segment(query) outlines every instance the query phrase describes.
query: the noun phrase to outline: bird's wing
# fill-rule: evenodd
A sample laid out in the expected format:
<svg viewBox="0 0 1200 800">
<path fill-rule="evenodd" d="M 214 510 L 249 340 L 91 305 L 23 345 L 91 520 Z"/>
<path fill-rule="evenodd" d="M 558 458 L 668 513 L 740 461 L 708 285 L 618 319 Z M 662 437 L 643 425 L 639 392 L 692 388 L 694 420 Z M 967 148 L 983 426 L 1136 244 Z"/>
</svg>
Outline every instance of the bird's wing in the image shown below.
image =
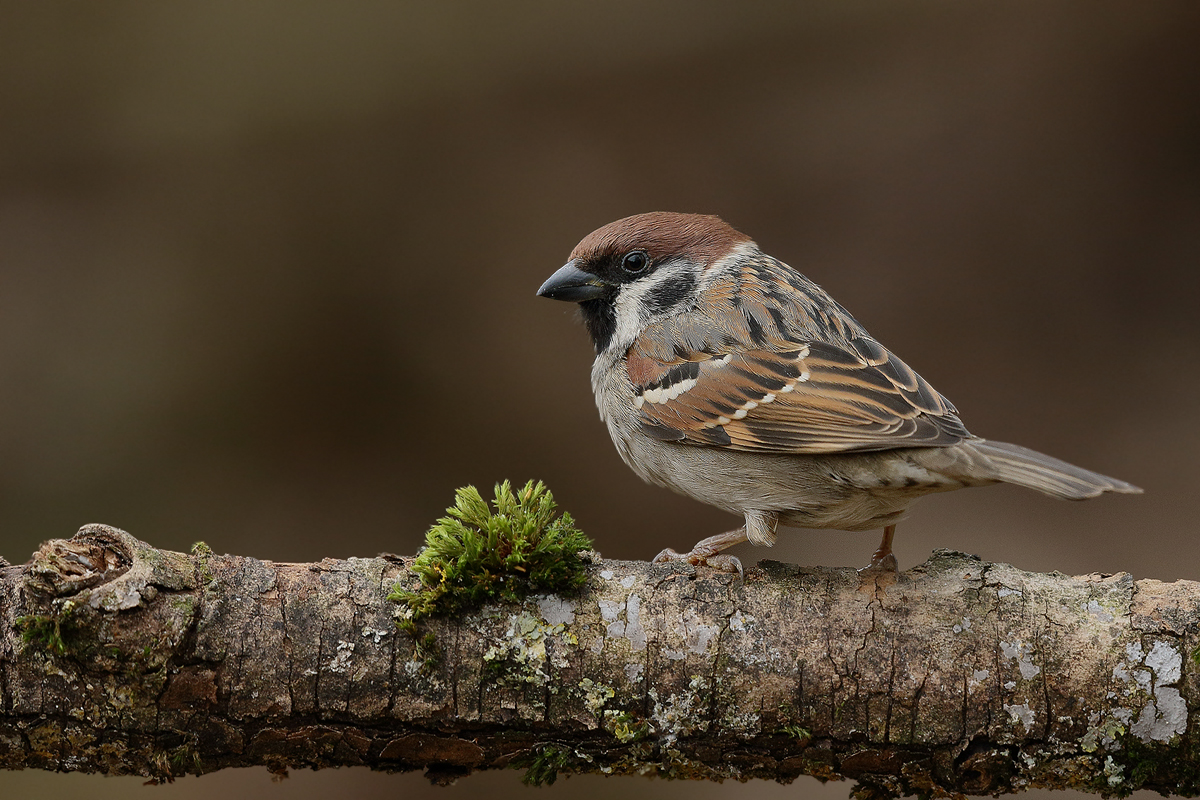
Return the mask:
<svg viewBox="0 0 1200 800">
<path fill-rule="evenodd" d="M 777 454 L 849 452 L 950 445 L 970 437 L 952 404 L 902 361 L 871 338 L 859 324 L 827 294 L 782 263 L 773 260 L 751 275 L 729 275 L 707 288 L 703 305 L 647 327 L 625 359 L 643 432 L 660 440 Z M 766 270 L 781 271 L 773 280 L 764 280 Z"/>
</svg>

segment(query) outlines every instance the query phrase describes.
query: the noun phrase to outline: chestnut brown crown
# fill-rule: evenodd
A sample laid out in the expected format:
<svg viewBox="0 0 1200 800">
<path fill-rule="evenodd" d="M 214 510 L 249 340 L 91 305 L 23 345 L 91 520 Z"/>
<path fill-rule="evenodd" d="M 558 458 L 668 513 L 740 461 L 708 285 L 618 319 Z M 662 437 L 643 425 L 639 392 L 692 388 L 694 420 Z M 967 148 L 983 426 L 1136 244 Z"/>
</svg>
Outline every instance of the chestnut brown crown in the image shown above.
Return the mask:
<svg viewBox="0 0 1200 800">
<path fill-rule="evenodd" d="M 610 223 L 590 233 L 572 251 L 570 258 L 585 263 L 639 249 L 645 251 L 652 260 L 674 255 L 684 256 L 696 263 L 708 264 L 727 254 L 737 244 L 751 242 L 751 238 L 733 228 L 717 216 L 674 212 L 651 212 L 630 216 Z"/>
</svg>

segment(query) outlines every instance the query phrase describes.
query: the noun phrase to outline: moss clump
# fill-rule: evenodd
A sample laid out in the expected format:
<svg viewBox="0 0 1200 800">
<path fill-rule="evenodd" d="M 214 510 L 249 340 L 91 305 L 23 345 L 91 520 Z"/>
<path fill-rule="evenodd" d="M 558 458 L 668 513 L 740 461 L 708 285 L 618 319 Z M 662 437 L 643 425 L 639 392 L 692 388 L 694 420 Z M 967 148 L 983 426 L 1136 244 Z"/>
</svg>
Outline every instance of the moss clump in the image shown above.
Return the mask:
<svg viewBox="0 0 1200 800">
<path fill-rule="evenodd" d="M 559 771 L 564 770 L 572 766 L 573 760 L 567 750 L 551 745 L 543 745 L 536 748 L 527 756 L 514 759 L 513 766 L 519 769 L 523 768 L 527 771 L 522 777 L 522 783 L 533 786 L 552 785 L 556 782 Z"/>
<path fill-rule="evenodd" d="M 427 532 L 426 543 L 411 568 L 420 577 L 421 586 L 415 591 L 396 585 L 389 598 L 410 608 L 410 616 L 400 626 L 410 628 L 423 616 L 451 614 L 496 601 L 519 601 L 533 593 L 568 593 L 580 589 L 586 582 L 585 564 L 579 554 L 592 548 L 591 541 L 576 528 L 569 513 L 558 514 L 552 495 L 541 482 L 531 482 L 515 493 L 507 480 L 495 487 L 494 513 L 473 485 L 457 490 L 455 505 Z"/>
<path fill-rule="evenodd" d="M 799 725 L 793 724 L 784 725 L 779 728 L 779 732 L 788 736 L 793 739 L 804 741 L 810 740 L 812 737 L 811 731 Z"/>
<path fill-rule="evenodd" d="M 421 661 L 423 670 L 427 673 L 433 672 L 441 665 L 443 658 L 442 653 L 438 645 L 436 635 L 432 633 L 427 633 L 423 636 L 418 636 L 416 630 L 411 630 L 409 635 L 414 635 L 416 642 L 414 653 L 414 660 Z"/>
<path fill-rule="evenodd" d="M 63 656 L 76 648 L 80 634 L 79 628 L 72 616 L 75 606 L 72 601 L 67 601 L 57 613 L 50 615 L 28 615 L 16 617 L 15 626 L 20 633 L 22 640 L 25 644 L 45 651 L 56 656 Z"/>
<path fill-rule="evenodd" d="M 1168 787 L 1175 796 L 1192 797 L 1200 796 L 1200 768 L 1184 746 L 1158 746 L 1144 743 L 1132 735 L 1123 738 L 1121 750 L 1111 755 L 1112 767 L 1105 771 L 1118 775 L 1128 775 L 1128 779 L 1123 782 L 1111 781 L 1105 785 L 1097 783 L 1101 792 L 1108 796 L 1126 797 L 1134 791 L 1149 787 L 1165 795 Z"/>
</svg>

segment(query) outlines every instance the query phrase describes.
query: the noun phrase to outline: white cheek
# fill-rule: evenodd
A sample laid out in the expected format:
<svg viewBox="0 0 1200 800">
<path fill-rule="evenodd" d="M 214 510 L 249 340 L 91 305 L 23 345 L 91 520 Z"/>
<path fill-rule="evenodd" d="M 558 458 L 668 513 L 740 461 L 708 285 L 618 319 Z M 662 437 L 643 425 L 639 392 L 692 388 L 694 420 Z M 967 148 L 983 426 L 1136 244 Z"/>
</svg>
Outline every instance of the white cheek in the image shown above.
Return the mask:
<svg viewBox="0 0 1200 800">
<path fill-rule="evenodd" d="M 644 324 L 641 318 L 641 298 L 649 287 L 641 287 L 636 284 L 631 284 L 621 290 L 614 303 L 614 312 L 616 327 L 613 337 L 609 345 L 610 350 L 626 351 L 633 343 Z"/>
</svg>

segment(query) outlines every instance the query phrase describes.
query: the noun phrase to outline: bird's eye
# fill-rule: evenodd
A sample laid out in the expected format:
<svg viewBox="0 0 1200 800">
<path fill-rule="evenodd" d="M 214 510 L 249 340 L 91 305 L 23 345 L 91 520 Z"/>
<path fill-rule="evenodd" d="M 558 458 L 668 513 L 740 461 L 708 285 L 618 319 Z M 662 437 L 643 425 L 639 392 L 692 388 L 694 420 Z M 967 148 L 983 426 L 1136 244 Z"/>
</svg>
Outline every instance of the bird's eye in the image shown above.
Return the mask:
<svg viewBox="0 0 1200 800">
<path fill-rule="evenodd" d="M 621 265 L 626 272 L 633 274 L 639 273 L 646 269 L 649 263 L 648 255 L 642 251 L 632 251 L 623 257 Z"/>
</svg>

